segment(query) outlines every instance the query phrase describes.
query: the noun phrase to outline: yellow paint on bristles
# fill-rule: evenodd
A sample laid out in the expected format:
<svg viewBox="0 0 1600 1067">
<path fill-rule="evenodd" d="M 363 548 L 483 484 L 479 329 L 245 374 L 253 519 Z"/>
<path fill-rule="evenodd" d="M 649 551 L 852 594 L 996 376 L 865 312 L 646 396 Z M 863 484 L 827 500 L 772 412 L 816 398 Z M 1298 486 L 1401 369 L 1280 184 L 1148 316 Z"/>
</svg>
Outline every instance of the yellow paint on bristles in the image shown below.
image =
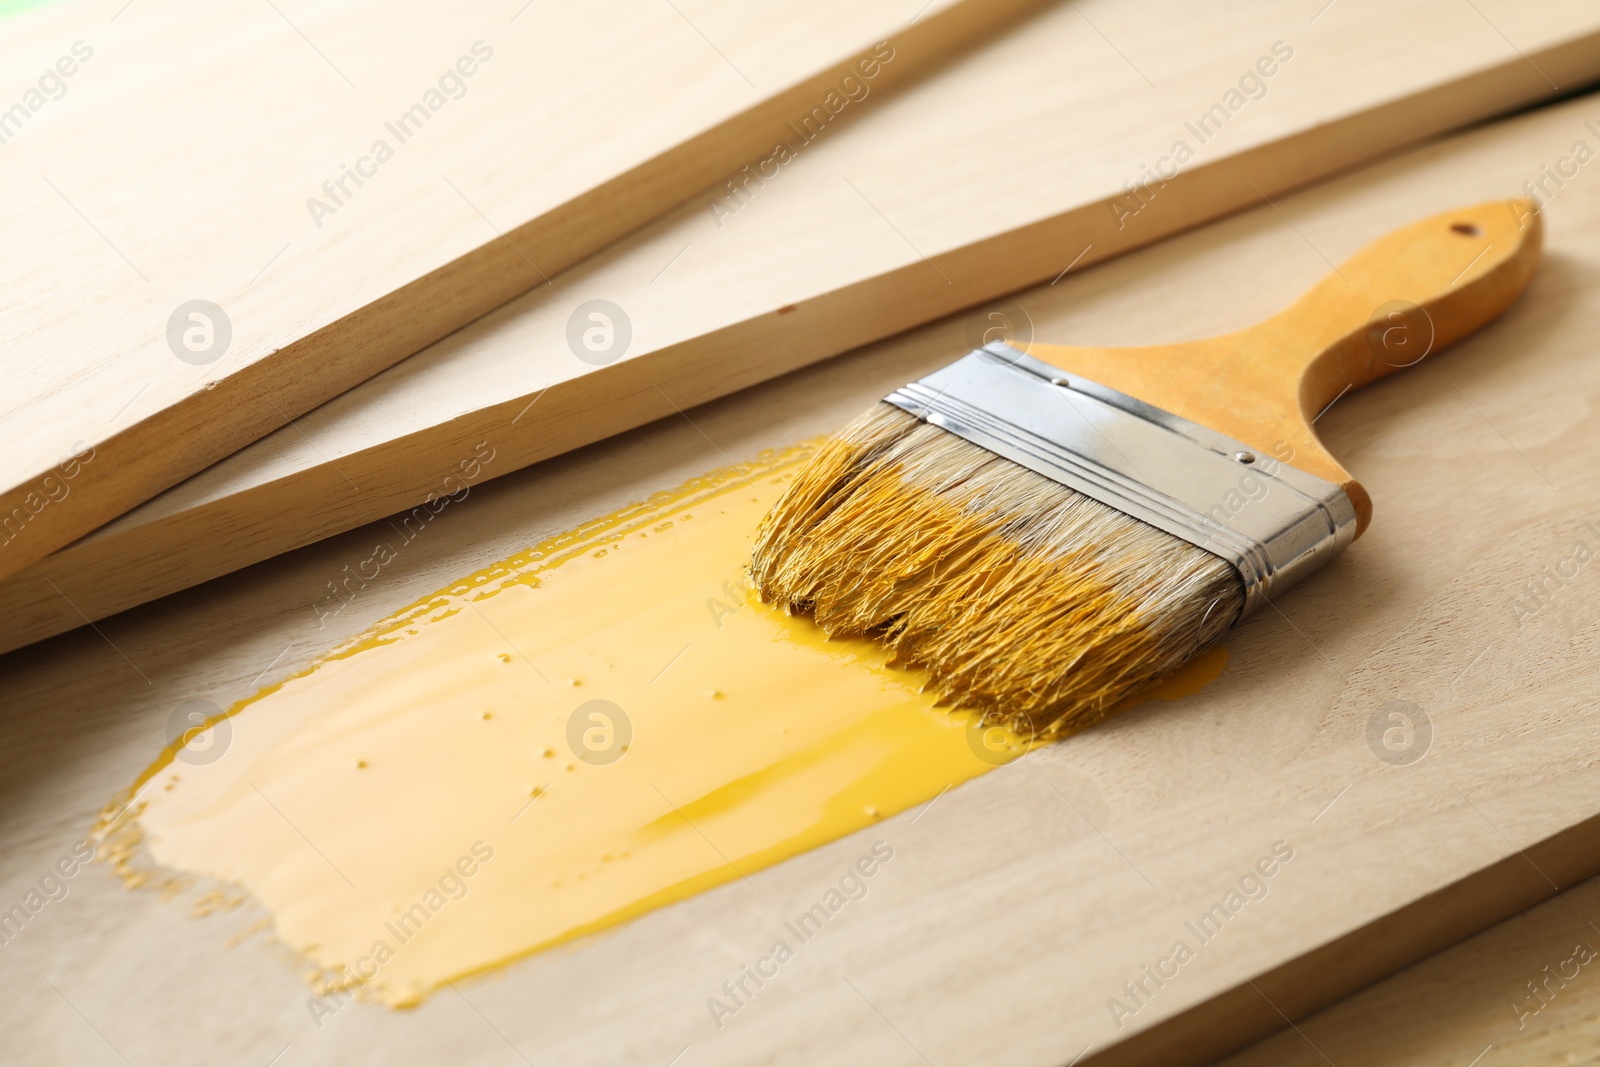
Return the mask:
<svg viewBox="0 0 1600 1067">
<path fill-rule="evenodd" d="M 440 985 L 618 923 L 734 879 L 897 814 L 1022 753 L 1025 740 L 936 705 L 921 676 L 889 667 L 874 641 L 826 638 L 811 622 L 760 604 L 744 579 L 753 530 L 811 452 L 801 448 L 709 475 L 486 568 L 425 598 L 299 673 L 230 709 L 223 755 L 203 763 L 173 746 L 108 810 L 103 835 L 121 840 L 116 862 L 131 880 L 144 862 L 245 890 L 271 914 L 276 938 L 309 960 L 319 989 L 343 988 L 393 1006 L 414 1006 Z M 220 720 L 190 746 L 210 754 L 223 742 Z"/>
<path fill-rule="evenodd" d="M 821 448 L 760 525 L 750 569 L 762 598 L 810 616 L 833 636 L 880 640 L 898 662 L 927 673 L 930 687 L 952 706 L 970 708 L 1053 739 L 1104 721 L 1150 681 L 1166 677 L 1212 645 L 1239 615 L 1245 598 L 1237 572 L 1222 559 L 887 404 L 879 403 Z"/>
</svg>

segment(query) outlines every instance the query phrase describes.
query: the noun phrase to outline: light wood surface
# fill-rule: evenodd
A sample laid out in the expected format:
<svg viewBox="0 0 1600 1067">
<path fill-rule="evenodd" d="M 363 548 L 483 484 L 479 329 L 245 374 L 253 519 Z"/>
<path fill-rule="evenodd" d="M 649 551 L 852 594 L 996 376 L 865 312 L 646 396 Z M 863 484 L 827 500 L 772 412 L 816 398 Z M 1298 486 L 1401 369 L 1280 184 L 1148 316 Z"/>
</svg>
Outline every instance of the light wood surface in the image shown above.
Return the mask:
<svg viewBox="0 0 1600 1067">
<path fill-rule="evenodd" d="M 1034 282 L 1046 281 L 1441 130 L 1518 105 L 1600 73 L 1600 13 L 1586 3 L 1443 5 L 1430 1 L 1343 3 L 1316 19 L 1268 0 L 1200 7 L 1161 0 L 1105 3 L 1057 4 L 1014 32 L 811 146 L 764 186 L 747 188 L 745 202 L 703 200 L 229 458 L 0 587 L 12 609 L 0 623 L 3 649 L 107 615 L 452 490 L 479 442 L 490 441 L 497 457 L 481 471 L 487 479 Z M 596 367 L 569 348 L 568 322 L 594 299 L 615 303 L 631 321 L 632 341 L 620 362 Z M 1189 127 L 1251 73 L 1264 96 L 1248 99 L 1203 145 Z M 1134 196 L 1124 188 L 1169 157 L 1180 139 L 1197 152 L 1177 177 Z"/>
<path fill-rule="evenodd" d="M 947 793 L 927 807 L 617 929 L 449 990 L 408 1014 L 355 1003 L 316 1028 L 298 964 L 251 930 L 254 907 L 192 917 L 198 884 L 174 896 L 126 890 L 95 865 L 0 949 L 0 1060 L 33 1063 L 348 1063 L 886 1063 L 1195 1063 L 1227 1051 L 1364 984 L 1578 881 L 1596 865 L 1600 583 L 1595 579 L 1600 382 L 1589 311 L 1600 298 L 1600 172 L 1587 163 L 1548 198 L 1545 261 L 1522 301 L 1446 356 L 1341 399 L 1316 424 L 1330 451 L 1360 473 L 1376 504 L 1372 529 L 1334 564 L 1228 637 L 1229 671 L 1183 703 L 1149 705 Z M 444 510 L 353 603 L 318 620 L 326 583 L 394 533 L 380 521 L 0 660 L 0 902 L 20 901 L 164 743 L 167 720 L 189 698 L 229 704 L 456 575 L 714 466 L 828 431 L 888 390 L 964 352 L 967 323 L 958 317 L 483 485 Z M 1279 310 L 1370 239 L 1448 206 L 1513 195 L 1596 137 L 1600 100 L 1587 96 L 1400 156 L 1017 297 L 1041 339 L 1096 346 L 1157 344 L 1240 329 Z M 880 837 L 897 856 L 860 900 L 719 1031 L 704 1004 Z M 1118 1029 L 1107 1006 L 1260 864 L 1273 870 L 1264 896 L 1246 904 Z M 1425 756 L 1422 733 L 1391 715 L 1428 715 Z M 1293 859 L 1266 863 L 1280 840 Z"/>
<path fill-rule="evenodd" d="M 1220 1067 L 1285 1067 L 1360 1064 L 1370 1067 L 1575 1067 L 1600 1063 L 1600 984 L 1595 983 L 1595 951 L 1600 948 L 1600 880 L 1590 880 L 1361 992 L 1226 1060 Z"/>
<path fill-rule="evenodd" d="M 1371 496 L 1321 444 L 1313 424 L 1325 409 L 1348 392 L 1418 363 L 1482 327 L 1511 305 L 1534 275 L 1541 253 L 1542 219 L 1533 200 L 1524 197 L 1455 208 L 1378 238 L 1344 262 L 1285 310 L 1243 330 L 1193 341 L 1141 348 L 1096 348 L 1043 344 L 1027 345 L 1030 355 L 1220 432 L 1256 449 L 1267 461 L 1280 461 L 1342 486 L 1355 505 L 1358 538 L 1371 521 Z"/>
<path fill-rule="evenodd" d="M 46 69 L 64 55 L 76 69 L 8 122 L 0 200 L 6 204 L 7 253 L 0 265 L 7 310 L 0 346 L 0 428 L 7 445 L 0 458 L 0 576 L 15 571 L 559 272 L 762 154 L 823 106 L 819 125 L 848 121 L 890 88 L 972 41 L 1034 0 L 595 0 L 579 3 L 510 0 L 490 6 L 356 0 L 320 5 L 286 2 L 128 5 L 68 1 L 7 19 L 7 69 Z M 839 96 L 848 75 L 858 104 Z"/>
</svg>

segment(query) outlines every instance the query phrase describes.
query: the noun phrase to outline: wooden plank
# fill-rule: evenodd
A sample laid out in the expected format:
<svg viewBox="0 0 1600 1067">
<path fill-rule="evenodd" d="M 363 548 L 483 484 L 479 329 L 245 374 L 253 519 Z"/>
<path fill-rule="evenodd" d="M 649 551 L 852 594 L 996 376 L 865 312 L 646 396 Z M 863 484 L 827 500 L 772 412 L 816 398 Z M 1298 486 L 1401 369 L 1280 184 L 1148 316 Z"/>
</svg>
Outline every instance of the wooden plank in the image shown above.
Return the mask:
<svg viewBox="0 0 1600 1067">
<path fill-rule="evenodd" d="M 139 6 L 108 18 L 98 5 L 71 3 L 18 15 L 8 28 L 7 65 L 48 70 L 0 125 L 9 165 L 0 181 L 9 241 L 0 276 L 8 307 L 0 369 L 7 386 L 0 410 L 0 575 L 11 573 L 550 277 L 719 179 L 824 105 L 826 123 L 847 74 L 860 101 L 924 69 L 1036 0 L 934 0 L 919 11 L 910 0 L 684 0 L 469 6 L 348 0 L 338 5 L 187 4 Z"/>
<path fill-rule="evenodd" d="M 1519 58 L 1468 8 L 1440 13 L 1432 3 L 1353 6 L 1310 27 L 1271 2 L 1231 5 L 1229 14 L 1147 0 L 1135 4 L 1058 6 L 868 117 L 806 149 L 765 187 L 747 186 L 745 201 L 702 201 L 188 481 L 0 587 L 13 609 L 0 623 L 0 650 L 56 633 L 420 502 L 457 482 L 456 466 L 488 440 L 497 456 L 482 472 L 489 478 L 1039 280 L 1045 281 L 1395 147 L 1551 92 L 1546 74 L 1564 85 L 1600 75 L 1600 15 L 1578 3 L 1486 10 L 1531 57 Z M 1194 144 L 1193 122 L 1260 60 L 1275 72 L 1175 180 L 1130 199 L 1123 184 L 1171 153 L 1176 138 Z M 620 361 L 598 367 L 577 357 L 567 338 L 572 317 L 591 300 L 609 300 L 631 320 L 631 341 Z M 1393 26 L 1426 24 L 1429 47 L 1420 52 Z M 1085 19 L 1136 49 L 1121 55 Z M 1003 165 L 973 145 L 1005 145 Z"/>
<path fill-rule="evenodd" d="M 1600 1001 L 1592 971 L 1600 941 L 1592 924 L 1600 913 L 1600 880 L 1590 879 L 1529 910 L 1307 1018 L 1225 1061 L 1225 1067 L 1295 1067 L 1328 1062 L 1368 1064 L 1377 1067 L 1449 1063 L 1493 1065 L 1593 1063 L 1600 1040 Z"/>
<path fill-rule="evenodd" d="M 1016 297 L 1044 340 L 1100 345 L 1152 344 L 1236 329 L 1278 310 L 1365 242 L 1423 215 L 1546 183 L 1547 260 L 1524 300 L 1483 332 L 1432 362 L 1339 401 L 1317 424 L 1326 444 L 1373 494 L 1374 525 L 1339 561 L 1229 637 L 1230 671 L 1184 703 L 1148 706 L 947 793 L 930 806 L 578 944 L 528 959 L 401 1015 L 357 1002 L 316 1028 L 297 965 L 259 938 L 228 946 L 261 915 L 255 908 L 191 918 L 194 893 L 129 892 L 93 867 L 4 947 L 12 994 L 0 1010 L 0 1057 L 114 1063 L 107 1041 L 134 1062 L 268 1061 L 290 1044 L 295 1062 L 496 1063 L 522 1056 L 554 1062 L 806 1063 L 823 1062 L 1066 1064 L 1155 1049 L 1143 1062 L 1198 1063 L 1282 1024 L 1259 990 L 1291 1016 L 1553 892 L 1596 865 L 1585 838 L 1600 815 L 1596 766 L 1600 584 L 1572 548 L 1600 522 L 1600 488 L 1590 474 L 1600 441 L 1600 378 L 1587 311 L 1600 295 L 1600 162 L 1575 163 L 1574 144 L 1600 147 L 1600 99 L 1590 96 L 1436 143 Z M 18 901 L 161 746 L 168 717 L 189 698 L 229 704 L 457 575 L 717 465 L 830 430 L 887 390 L 961 353 L 967 324 L 958 317 L 471 489 L 340 612 L 317 619 L 326 584 L 394 533 L 381 521 L 78 632 L 0 659 L 0 845 L 8 857 L 0 901 Z M 897 854 L 870 891 L 719 1030 L 704 1004 L 880 836 Z M 1118 1029 L 1107 1006 L 1281 843 L 1294 853 L 1247 903 Z M 1382 745 L 1395 703 L 1431 722 L 1425 757 L 1408 764 Z"/>
</svg>

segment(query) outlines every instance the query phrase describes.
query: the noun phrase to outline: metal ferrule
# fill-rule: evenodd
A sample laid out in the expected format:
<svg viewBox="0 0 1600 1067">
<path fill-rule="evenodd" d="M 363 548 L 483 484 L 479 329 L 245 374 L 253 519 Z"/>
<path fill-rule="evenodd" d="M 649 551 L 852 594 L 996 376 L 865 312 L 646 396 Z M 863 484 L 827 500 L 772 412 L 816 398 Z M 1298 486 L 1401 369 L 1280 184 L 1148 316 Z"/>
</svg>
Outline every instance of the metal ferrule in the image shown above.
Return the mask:
<svg viewBox="0 0 1600 1067">
<path fill-rule="evenodd" d="M 1355 538 L 1356 515 L 1348 495 L 1337 485 L 1283 463 L 1225 435 L 1028 356 L 998 341 L 886 396 L 887 403 L 1218 556 L 1235 567 L 1244 583 L 1245 615 L 1332 559 Z"/>
</svg>

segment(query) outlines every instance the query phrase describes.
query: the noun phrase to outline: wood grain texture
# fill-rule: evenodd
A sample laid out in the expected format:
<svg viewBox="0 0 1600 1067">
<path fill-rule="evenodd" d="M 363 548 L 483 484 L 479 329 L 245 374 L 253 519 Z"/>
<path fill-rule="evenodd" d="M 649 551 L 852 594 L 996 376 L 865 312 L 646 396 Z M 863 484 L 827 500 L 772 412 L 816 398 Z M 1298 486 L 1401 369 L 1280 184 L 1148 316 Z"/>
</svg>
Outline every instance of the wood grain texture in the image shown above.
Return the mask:
<svg viewBox="0 0 1600 1067">
<path fill-rule="evenodd" d="M 346 0 L 332 5 L 224 3 L 141 6 L 109 15 L 97 3 L 65 3 L 16 16 L 7 27 L 7 67 L 46 69 L 52 96 L 8 114 L 0 197 L 6 205 L 8 253 L 0 262 L 7 312 L 1 342 L 0 575 L 10 574 L 568 267 L 756 157 L 839 92 L 844 77 L 885 92 L 1012 16 L 1034 0 L 805 0 L 604 0 L 579 4 L 447 5 Z M 59 54 L 77 66 L 69 80 L 52 73 Z"/>
<path fill-rule="evenodd" d="M 1225 1067 L 1292 1067 L 1326 1063 L 1402 1067 L 1443 1064 L 1483 1067 L 1572 1067 L 1600 1062 L 1600 990 L 1596 989 L 1593 954 L 1600 945 L 1600 880 L 1590 880 L 1361 992 L 1226 1060 Z"/>
<path fill-rule="evenodd" d="M 1229 636 L 1229 671 L 1185 702 L 1147 706 L 945 794 L 927 807 L 581 943 L 466 983 L 403 1015 L 356 1003 L 316 1027 L 298 965 L 257 934 L 229 946 L 261 916 L 253 907 L 192 918 L 193 885 L 172 898 L 126 890 L 93 866 L 1 949 L 0 1058 L 27 1064 L 268 1062 L 288 1045 L 295 1063 L 671 1063 L 1063 1064 L 1204 1061 L 1347 993 L 1570 884 L 1595 866 L 1599 798 L 1600 584 L 1596 577 L 1600 379 L 1588 310 L 1600 299 L 1600 171 L 1574 163 L 1574 143 L 1596 146 L 1600 99 L 1586 97 L 1433 144 L 1016 297 L 1042 339 L 1092 346 L 1145 346 L 1239 329 L 1274 313 L 1372 238 L 1451 205 L 1514 195 L 1559 167 L 1573 176 L 1545 185 L 1546 261 L 1522 301 L 1449 354 L 1340 400 L 1317 424 L 1330 450 L 1361 473 L 1378 515 L 1368 534 L 1331 566 Z M 448 580 L 584 520 L 721 464 L 834 429 L 885 392 L 963 353 L 968 322 L 958 317 L 474 488 L 443 511 L 354 601 L 319 615 L 327 582 L 396 535 L 381 521 L 0 660 L 0 903 L 19 901 L 164 743 L 168 718 L 189 698 L 229 704 Z M 704 1005 L 879 837 L 897 853 L 870 890 L 719 1030 Z M 1243 883 L 1253 896 L 1119 1027 L 1107 1006 Z M 1281 841 L 1294 858 L 1271 865 L 1264 896 L 1245 880 Z M 1385 747 L 1398 712 L 1414 724 Z"/>
<path fill-rule="evenodd" d="M 1572 0 L 1532 8 L 1491 3 L 1482 10 L 1532 58 L 1525 62 L 1472 8 L 1424 1 L 1344 4 L 1312 25 L 1274 1 L 1199 6 L 1140 0 L 1132 3 L 1060 5 L 839 131 L 828 131 L 765 185 L 744 187 L 742 199 L 703 200 L 240 452 L 1 586 L 13 609 L 0 623 L 0 649 L 59 632 L 423 501 L 461 483 L 458 466 L 484 440 L 497 450 L 489 478 L 1016 289 L 1072 271 L 1399 146 L 1553 92 L 1546 75 L 1565 86 L 1600 75 L 1600 14 Z M 611 300 L 632 322 L 626 358 L 599 368 L 576 357 L 566 336 L 573 313 L 592 299 Z M 1252 73 L 1265 95 L 1248 100 L 1203 145 L 1189 128 Z M 1169 157 L 1180 139 L 1197 153 L 1177 177 L 1132 196 L 1124 188 Z"/>
<path fill-rule="evenodd" d="M 1358 251 L 1282 312 L 1245 329 L 1213 337 L 1143 348 L 1091 348 L 1036 343 L 1024 346 L 1031 355 L 1227 435 L 1259 452 L 1341 486 L 1355 505 L 1358 538 L 1372 520 L 1371 496 L 1322 445 L 1313 426 L 1323 410 L 1348 392 L 1423 361 L 1496 318 L 1520 296 L 1536 270 L 1542 246 L 1542 219 L 1533 200 L 1523 197 L 1452 209 L 1385 235 Z"/>
</svg>

